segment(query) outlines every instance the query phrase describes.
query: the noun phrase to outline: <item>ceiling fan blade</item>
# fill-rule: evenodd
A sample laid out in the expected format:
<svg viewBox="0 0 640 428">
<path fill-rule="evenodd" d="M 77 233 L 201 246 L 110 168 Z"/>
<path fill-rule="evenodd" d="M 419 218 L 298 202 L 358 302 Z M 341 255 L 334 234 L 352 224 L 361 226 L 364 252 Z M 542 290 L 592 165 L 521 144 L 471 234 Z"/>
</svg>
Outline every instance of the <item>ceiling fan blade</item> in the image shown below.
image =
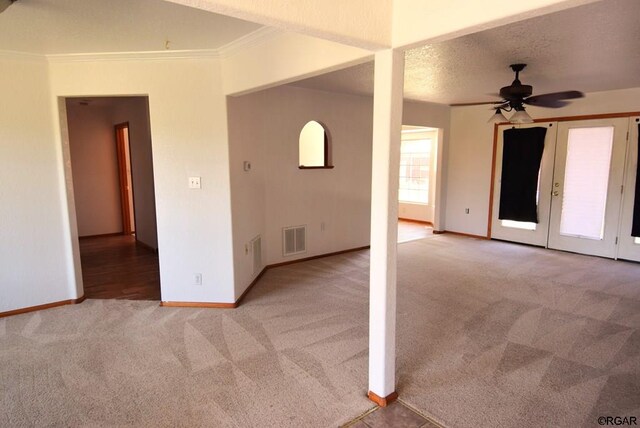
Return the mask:
<svg viewBox="0 0 640 428">
<path fill-rule="evenodd" d="M 542 100 L 536 100 L 535 104 L 527 101 L 529 100 L 524 100 L 523 103 L 538 107 L 549 108 L 560 108 L 565 106 L 569 104 L 569 102 L 562 100 L 544 99 L 540 99 Z"/>
<path fill-rule="evenodd" d="M 525 104 L 542 107 L 558 108 L 567 105 L 568 103 L 561 100 L 574 99 L 584 97 L 584 93 L 577 91 L 564 91 L 562 92 L 551 93 L 545 94 L 537 95 L 529 97 L 523 100 Z"/>
<path fill-rule="evenodd" d="M 453 107 L 462 106 L 466 106 L 485 105 L 489 105 L 493 104 L 494 105 L 502 104 L 505 102 L 503 101 L 490 101 L 486 102 L 481 102 L 461 103 L 454 103 L 449 105 Z"/>
</svg>

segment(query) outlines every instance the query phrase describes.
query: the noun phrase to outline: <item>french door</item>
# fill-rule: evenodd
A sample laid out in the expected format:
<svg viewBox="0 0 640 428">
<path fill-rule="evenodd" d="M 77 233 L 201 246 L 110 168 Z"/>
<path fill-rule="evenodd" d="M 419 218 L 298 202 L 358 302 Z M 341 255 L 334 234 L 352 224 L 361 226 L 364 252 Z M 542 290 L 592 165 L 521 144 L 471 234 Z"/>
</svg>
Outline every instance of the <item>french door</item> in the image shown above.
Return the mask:
<svg viewBox="0 0 640 428">
<path fill-rule="evenodd" d="M 504 131 L 515 126 L 513 125 L 500 125 L 498 128 L 496 152 L 496 166 L 494 180 L 494 193 L 492 214 L 491 238 L 524 243 L 532 245 L 547 246 L 550 208 L 551 202 L 551 190 L 553 175 L 557 123 L 534 123 L 534 124 L 518 125 L 517 128 L 530 128 L 543 126 L 547 128 L 544 144 L 544 149 L 541 162 L 538 186 L 537 202 L 538 208 L 538 223 L 523 222 L 508 220 L 500 220 L 498 216 L 501 192 L 502 165 L 504 142 Z"/>
<path fill-rule="evenodd" d="M 558 123 L 558 132 L 552 194 L 548 247 L 563 250 L 612 258 L 616 256 L 617 235 L 621 205 L 628 123 L 628 118 L 562 122 Z"/>
<path fill-rule="evenodd" d="M 637 157 L 637 124 L 634 130 L 630 128 L 630 118 L 618 118 L 523 125 L 519 128 L 545 126 L 547 130 L 538 182 L 538 224 L 498 219 L 503 142 L 503 131 L 514 125 L 505 125 L 498 128 L 491 237 L 585 254 L 614 258 L 622 258 L 640 261 L 640 240 L 630 235 L 635 189 L 635 176 Z M 636 123 L 635 118 L 631 118 L 631 123 Z"/>
<path fill-rule="evenodd" d="M 622 211 L 621 216 L 620 227 L 618 232 L 619 240 L 617 257 L 626 260 L 640 261 L 640 237 L 635 237 L 631 236 L 635 196 L 636 178 L 638 169 L 639 133 L 640 116 L 630 117 L 628 136 L 627 160 L 626 164 Z"/>
</svg>

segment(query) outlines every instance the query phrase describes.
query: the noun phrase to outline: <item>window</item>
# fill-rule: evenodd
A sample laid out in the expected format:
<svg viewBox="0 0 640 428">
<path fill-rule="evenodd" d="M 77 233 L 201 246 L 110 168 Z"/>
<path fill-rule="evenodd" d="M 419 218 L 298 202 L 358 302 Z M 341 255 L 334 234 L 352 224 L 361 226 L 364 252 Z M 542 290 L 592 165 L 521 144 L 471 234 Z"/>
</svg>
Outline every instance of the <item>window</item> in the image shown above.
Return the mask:
<svg viewBox="0 0 640 428">
<path fill-rule="evenodd" d="M 566 165 L 565 170 L 560 228 L 560 235 L 575 236 L 589 239 L 602 240 L 604 236 L 605 217 L 614 133 L 614 126 L 606 127 L 576 128 L 569 129 Z"/>
<path fill-rule="evenodd" d="M 400 176 L 399 193 L 399 201 L 404 202 L 422 204 L 428 204 L 429 200 L 429 180 L 431 160 L 432 143 L 432 139 L 406 139 L 401 142 Z"/>
<path fill-rule="evenodd" d="M 330 164 L 330 145 L 328 133 L 323 125 L 316 121 L 310 121 L 301 130 L 299 138 L 299 169 L 306 169 L 333 168 Z"/>
</svg>

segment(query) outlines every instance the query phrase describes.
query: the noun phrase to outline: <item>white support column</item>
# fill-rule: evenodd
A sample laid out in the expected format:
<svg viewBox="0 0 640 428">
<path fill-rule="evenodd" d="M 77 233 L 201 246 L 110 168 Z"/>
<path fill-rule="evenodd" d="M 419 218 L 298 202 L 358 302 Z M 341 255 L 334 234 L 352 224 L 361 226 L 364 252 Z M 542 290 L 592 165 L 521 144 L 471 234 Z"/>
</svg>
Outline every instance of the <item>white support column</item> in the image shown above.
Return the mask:
<svg viewBox="0 0 640 428">
<path fill-rule="evenodd" d="M 375 53 L 375 69 L 372 174 L 371 219 L 369 349 L 369 398 L 383 406 L 397 397 L 395 389 L 396 307 L 396 271 L 399 169 L 403 100 L 404 51 L 385 50 Z"/>
</svg>

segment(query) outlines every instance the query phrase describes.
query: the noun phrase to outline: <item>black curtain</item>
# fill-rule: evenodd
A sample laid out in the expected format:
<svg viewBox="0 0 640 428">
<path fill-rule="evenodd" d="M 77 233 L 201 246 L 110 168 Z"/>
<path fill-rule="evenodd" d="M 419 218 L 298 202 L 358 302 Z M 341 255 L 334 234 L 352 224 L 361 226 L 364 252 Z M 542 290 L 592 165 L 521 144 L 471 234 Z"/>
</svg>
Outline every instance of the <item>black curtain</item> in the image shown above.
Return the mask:
<svg viewBox="0 0 640 428">
<path fill-rule="evenodd" d="M 640 237 L 640 123 L 638 126 L 638 155 L 637 170 L 635 192 L 634 207 L 632 227 L 632 231 L 631 235 L 635 237 Z"/>
<path fill-rule="evenodd" d="M 538 223 L 536 194 L 540 167 L 544 146 L 544 142 L 547 129 L 543 127 L 532 127 L 534 128 L 510 129 L 504 131 L 504 138 L 499 212 L 499 219 Z"/>
</svg>

